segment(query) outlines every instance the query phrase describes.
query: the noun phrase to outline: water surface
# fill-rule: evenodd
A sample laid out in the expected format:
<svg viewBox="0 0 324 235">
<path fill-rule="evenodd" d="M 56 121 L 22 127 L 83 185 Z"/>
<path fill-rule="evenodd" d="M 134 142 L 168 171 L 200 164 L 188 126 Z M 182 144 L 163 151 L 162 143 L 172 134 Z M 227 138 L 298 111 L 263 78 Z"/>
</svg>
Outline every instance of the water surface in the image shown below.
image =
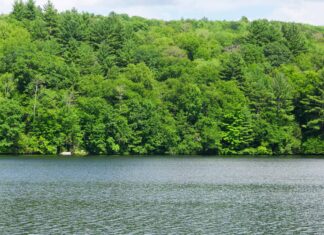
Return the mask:
<svg viewBox="0 0 324 235">
<path fill-rule="evenodd" d="M 110 157 L 68 158 L 14 157 L 0 157 L 0 234 L 324 234 L 324 159 L 304 158 L 231 158 L 192 157 L 188 158 L 154 157 Z"/>
</svg>

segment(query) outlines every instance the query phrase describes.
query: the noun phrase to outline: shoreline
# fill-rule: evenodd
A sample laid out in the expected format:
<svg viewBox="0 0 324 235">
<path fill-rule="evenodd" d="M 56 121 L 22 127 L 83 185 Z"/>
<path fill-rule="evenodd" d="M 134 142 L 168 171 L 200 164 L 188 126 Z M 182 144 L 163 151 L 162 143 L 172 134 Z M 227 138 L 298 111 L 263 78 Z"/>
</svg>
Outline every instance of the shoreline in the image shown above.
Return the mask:
<svg viewBox="0 0 324 235">
<path fill-rule="evenodd" d="M 155 154 L 149 155 L 95 155 L 91 154 L 87 155 L 72 155 L 68 156 L 58 155 L 31 154 L 0 154 L 0 159 L 6 157 L 10 157 L 33 158 L 60 158 L 64 159 L 75 158 L 88 158 L 86 159 L 93 158 L 180 158 L 184 159 L 199 158 L 209 158 L 207 159 L 216 158 L 229 158 L 227 159 L 236 158 L 250 158 L 254 159 L 263 158 L 286 159 L 299 159 L 297 158 L 303 159 L 308 158 L 306 159 L 317 158 L 324 158 L 324 154 L 317 154 L 319 155 L 314 154 L 282 155 L 201 155 L 197 154 L 187 155 L 164 155 L 160 154 L 154 155 Z"/>
</svg>

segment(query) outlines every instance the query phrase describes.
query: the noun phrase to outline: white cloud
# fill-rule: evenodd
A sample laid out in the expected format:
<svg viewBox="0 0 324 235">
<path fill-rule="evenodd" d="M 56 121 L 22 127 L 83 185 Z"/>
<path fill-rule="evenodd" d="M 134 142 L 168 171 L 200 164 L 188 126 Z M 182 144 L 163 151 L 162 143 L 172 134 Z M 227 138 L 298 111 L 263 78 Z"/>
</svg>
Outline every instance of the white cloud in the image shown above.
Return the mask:
<svg viewBox="0 0 324 235">
<path fill-rule="evenodd" d="M 244 15 L 251 19 L 260 18 L 264 18 L 288 21 L 295 21 L 320 25 L 324 25 L 324 19 L 323 15 L 324 9 L 324 0 L 234 0 L 52 0 L 57 9 L 61 11 L 75 7 L 81 11 L 87 11 L 106 15 L 112 11 L 151 18 L 171 19 L 186 18 L 201 18 L 205 16 L 212 19 L 238 19 Z M 0 12 L 6 13 L 10 12 L 13 0 L 0 0 Z M 44 5 L 47 0 L 36 0 L 37 4 Z"/>
<path fill-rule="evenodd" d="M 0 12 L 3 13 L 7 13 L 11 10 L 12 6 L 12 1 L 0 0 Z"/>
<path fill-rule="evenodd" d="M 317 0 L 311 0 L 307 1 L 303 0 L 305 1 L 293 1 L 286 3 L 288 4 L 283 4 L 273 12 L 270 18 L 274 19 L 285 20 L 283 21 L 303 22 L 318 25 L 324 25 L 324 1 Z"/>
</svg>

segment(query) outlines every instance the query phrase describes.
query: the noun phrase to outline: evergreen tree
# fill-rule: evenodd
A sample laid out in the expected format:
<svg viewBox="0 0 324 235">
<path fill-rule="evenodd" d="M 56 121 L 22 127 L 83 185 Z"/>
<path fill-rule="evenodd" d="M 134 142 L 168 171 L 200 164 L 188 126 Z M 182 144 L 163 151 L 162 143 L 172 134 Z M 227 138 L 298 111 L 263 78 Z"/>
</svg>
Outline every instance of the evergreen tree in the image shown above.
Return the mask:
<svg viewBox="0 0 324 235">
<path fill-rule="evenodd" d="M 304 115 L 306 118 L 307 122 L 305 126 L 305 127 L 308 131 L 308 135 L 312 134 L 312 135 L 324 137 L 324 70 L 322 70 L 317 83 L 314 86 L 312 90 L 306 96 L 301 102 L 304 107 Z"/>
<path fill-rule="evenodd" d="M 47 28 L 48 34 L 51 37 L 55 37 L 58 35 L 59 29 L 59 16 L 57 11 L 54 6 L 50 0 L 48 0 L 43 9 L 43 18 L 45 22 Z"/>
<path fill-rule="evenodd" d="M 37 15 L 37 10 L 38 10 L 37 8 L 34 0 L 28 0 L 25 5 L 25 18 L 28 20 L 35 20 Z"/>
<path fill-rule="evenodd" d="M 229 55 L 229 56 L 223 63 L 223 67 L 221 71 L 220 72 L 220 78 L 224 80 L 235 80 L 242 83 L 243 75 L 244 62 L 241 56 L 237 53 L 233 53 Z"/>
<path fill-rule="evenodd" d="M 284 36 L 287 41 L 287 43 L 286 43 L 291 52 L 296 56 L 306 51 L 307 49 L 305 36 L 302 33 L 299 27 L 295 24 L 284 24 L 282 27 L 283 36 Z"/>
<path fill-rule="evenodd" d="M 25 5 L 23 1 L 24 0 L 15 0 L 13 7 L 13 10 L 11 14 L 18 20 L 20 20 L 20 21 L 24 19 L 26 15 L 26 10 Z"/>
</svg>

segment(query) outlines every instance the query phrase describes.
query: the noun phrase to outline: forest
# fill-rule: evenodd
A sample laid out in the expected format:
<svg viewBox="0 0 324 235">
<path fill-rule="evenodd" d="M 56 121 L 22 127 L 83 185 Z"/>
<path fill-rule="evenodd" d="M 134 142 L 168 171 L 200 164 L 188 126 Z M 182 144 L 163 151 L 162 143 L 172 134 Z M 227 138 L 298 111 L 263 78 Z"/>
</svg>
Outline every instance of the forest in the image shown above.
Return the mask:
<svg viewBox="0 0 324 235">
<path fill-rule="evenodd" d="M 59 12 L 50 1 L 44 6 L 37 6 L 33 0 L 24 1 L 18 0 L 13 4 L 12 13 L 0 15 L 0 154 L 39 154 L 54 155 L 64 151 L 71 151 L 76 154 L 109 155 L 139 155 L 152 154 L 187 155 L 191 154 L 212 155 L 263 155 L 324 154 L 324 26 L 319 26 L 263 20 L 250 21 L 246 16 L 237 21 L 212 21 L 205 18 L 198 20 L 185 19 L 168 21 L 131 17 L 125 14 L 109 13 L 105 16 L 72 10 Z"/>
</svg>

